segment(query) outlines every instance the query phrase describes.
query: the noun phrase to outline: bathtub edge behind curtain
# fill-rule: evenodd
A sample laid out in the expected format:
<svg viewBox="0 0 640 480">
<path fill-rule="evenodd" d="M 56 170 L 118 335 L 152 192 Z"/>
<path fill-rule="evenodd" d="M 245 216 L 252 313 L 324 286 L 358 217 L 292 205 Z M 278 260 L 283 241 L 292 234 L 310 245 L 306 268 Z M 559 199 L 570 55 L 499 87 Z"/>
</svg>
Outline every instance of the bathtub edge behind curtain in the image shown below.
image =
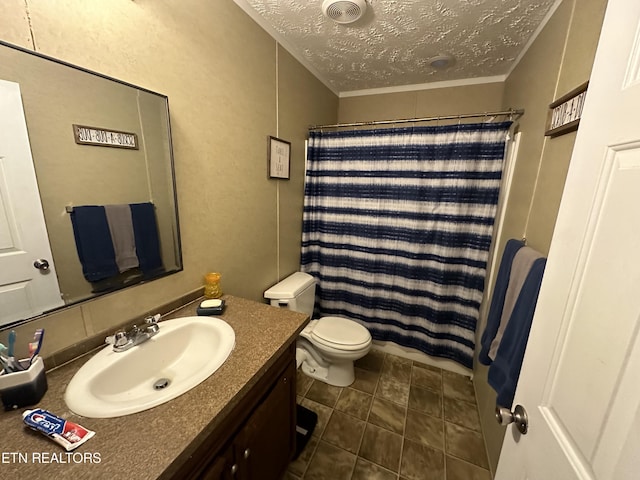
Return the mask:
<svg viewBox="0 0 640 480">
<path fill-rule="evenodd" d="M 374 340 L 389 341 L 438 357 L 450 359 L 472 369 L 476 326 L 483 294 L 486 269 L 501 180 L 506 141 L 511 122 L 439 126 L 421 126 L 350 131 L 310 132 L 304 202 L 301 270 L 314 276 L 317 282 L 315 314 L 319 316 L 342 316 L 359 322 L 369 329 Z"/>
</svg>

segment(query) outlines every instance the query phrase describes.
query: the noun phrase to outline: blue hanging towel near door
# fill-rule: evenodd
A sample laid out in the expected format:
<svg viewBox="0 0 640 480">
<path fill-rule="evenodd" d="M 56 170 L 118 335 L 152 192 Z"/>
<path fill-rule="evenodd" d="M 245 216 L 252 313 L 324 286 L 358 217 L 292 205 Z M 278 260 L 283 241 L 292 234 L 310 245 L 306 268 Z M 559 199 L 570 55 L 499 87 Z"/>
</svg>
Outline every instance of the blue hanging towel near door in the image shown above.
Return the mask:
<svg viewBox="0 0 640 480">
<path fill-rule="evenodd" d="M 511 409 L 517 385 L 546 263 L 546 259 L 537 252 L 517 240 L 509 240 L 505 248 L 495 286 L 486 328 L 482 337 L 482 347 L 479 357 L 480 362 L 489 366 L 488 375 L 488 383 L 497 393 L 496 404 Z"/>
<path fill-rule="evenodd" d="M 516 254 L 525 245 L 521 240 L 511 239 L 506 243 L 497 275 L 488 316 L 486 326 L 481 338 L 481 350 L 479 354 L 479 361 L 485 365 L 489 365 L 493 362 L 489 355 L 489 350 L 499 328 L 501 319 L 513 261 Z"/>
<path fill-rule="evenodd" d="M 513 401 L 532 322 L 546 262 L 546 258 L 541 258 L 535 261 L 525 282 L 497 351 L 496 357 L 489 368 L 488 377 L 488 383 L 498 392 L 496 404 L 510 408 Z"/>
</svg>

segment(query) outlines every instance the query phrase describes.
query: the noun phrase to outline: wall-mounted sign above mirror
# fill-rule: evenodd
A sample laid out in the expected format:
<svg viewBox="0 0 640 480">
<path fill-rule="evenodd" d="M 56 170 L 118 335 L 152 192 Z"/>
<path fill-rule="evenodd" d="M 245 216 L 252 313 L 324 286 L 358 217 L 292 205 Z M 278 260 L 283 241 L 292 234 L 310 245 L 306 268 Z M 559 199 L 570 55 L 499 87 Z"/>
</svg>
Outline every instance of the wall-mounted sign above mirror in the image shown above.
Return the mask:
<svg viewBox="0 0 640 480">
<path fill-rule="evenodd" d="M 139 149 L 137 135 L 131 132 L 124 132 L 116 130 L 112 130 L 73 124 L 74 137 L 77 144 L 123 148 Z"/>
</svg>

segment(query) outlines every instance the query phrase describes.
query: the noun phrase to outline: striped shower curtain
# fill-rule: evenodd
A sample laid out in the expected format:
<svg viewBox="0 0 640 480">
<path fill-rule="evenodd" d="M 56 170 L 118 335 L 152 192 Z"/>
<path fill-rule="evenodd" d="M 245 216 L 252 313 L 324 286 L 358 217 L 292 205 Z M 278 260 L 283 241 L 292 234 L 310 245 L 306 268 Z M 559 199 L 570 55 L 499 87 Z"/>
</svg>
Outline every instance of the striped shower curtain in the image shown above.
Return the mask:
<svg viewBox="0 0 640 480">
<path fill-rule="evenodd" d="M 353 319 L 367 327 L 375 340 L 390 341 L 435 356 L 451 359 L 471 369 L 475 340 L 475 329 L 483 293 L 486 267 L 500 185 L 507 133 L 511 122 L 324 132 L 310 132 L 304 204 L 301 269 L 317 279 L 316 316 L 336 315 Z"/>
</svg>

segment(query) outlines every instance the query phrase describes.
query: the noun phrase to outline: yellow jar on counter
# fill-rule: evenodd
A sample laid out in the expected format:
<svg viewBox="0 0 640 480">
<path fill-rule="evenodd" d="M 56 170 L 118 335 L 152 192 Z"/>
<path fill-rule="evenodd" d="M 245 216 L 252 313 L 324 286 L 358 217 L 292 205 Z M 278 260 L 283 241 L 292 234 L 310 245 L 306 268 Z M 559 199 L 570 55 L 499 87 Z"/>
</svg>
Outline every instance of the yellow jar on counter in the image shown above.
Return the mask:
<svg viewBox="0 0 640 480">
<path fill-rule="evenodd" d="M 219 298 L 223 295 L 220 284 L 221 277 L 220 273 L 213 272 L 205 275 L 204 295 L 206 298 L 215 299 Z"/>
</svg>

